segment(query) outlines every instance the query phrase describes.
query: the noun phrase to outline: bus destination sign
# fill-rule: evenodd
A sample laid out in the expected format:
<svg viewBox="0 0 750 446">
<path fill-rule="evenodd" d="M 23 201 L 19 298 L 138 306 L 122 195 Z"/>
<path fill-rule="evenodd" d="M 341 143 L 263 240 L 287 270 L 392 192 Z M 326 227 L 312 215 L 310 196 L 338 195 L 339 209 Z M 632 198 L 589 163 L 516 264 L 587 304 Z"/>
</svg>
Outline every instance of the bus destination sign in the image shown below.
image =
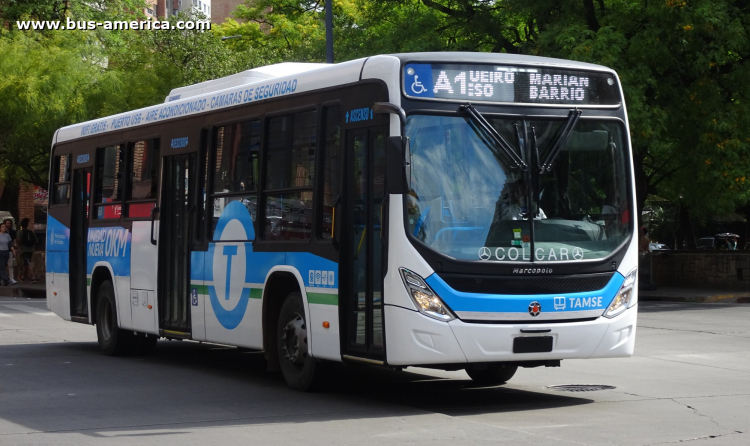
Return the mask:
<svg viewBox="0 0 750 446">
<path fill-rule="evenodd" d="M 473 102 L 477 101 L 534 104 L 607 105 L 620 105 L 619 88 L 611 74 L 567 69 L 503 65 L 427 64 L 412 63 L 404 66 L 404 91 L 407 97 L 466 101 Z"/>
</svg>

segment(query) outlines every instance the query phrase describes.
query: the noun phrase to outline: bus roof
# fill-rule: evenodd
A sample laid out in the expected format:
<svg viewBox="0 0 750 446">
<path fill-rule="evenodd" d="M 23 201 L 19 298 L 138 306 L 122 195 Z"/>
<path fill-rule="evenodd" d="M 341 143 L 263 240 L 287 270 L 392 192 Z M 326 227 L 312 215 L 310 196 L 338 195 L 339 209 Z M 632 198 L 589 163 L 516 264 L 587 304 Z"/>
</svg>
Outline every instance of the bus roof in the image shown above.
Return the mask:
<svg viewBox="0 0 750 446">
<path fill-rule="evenodd" d="M 285 95 L 359 81 L 364 63 L 384 58 L 399 58 L 402 63 L 407 61 L 420 62 L 512 64 L 564 67 L 615 73 L 610 69 L 603 66 L 560 59 L 501 53 L 457 52 L 429 52 L 425 53 L 406 53 L 376 56 L 333 64 L 309 63 L 283 63 L 260 67 L 222 78 L 173 89 L 163 103 L 140 109 L 72 125 L 59 129 L 55 134 L 53 144 L 159 122 L 178 117 L 192 115 Z"/>
<path fill-rule="evenodd" d="M 256 68 L 244 71 L 225 77 L 173 89 L 165 99 L 165 103 L 198 95 L 253 83 L 287 75 L 303 73 L 324 67 L 330 65 L 322 63 L 307 63 L 285 62 Z"/>
</svg>

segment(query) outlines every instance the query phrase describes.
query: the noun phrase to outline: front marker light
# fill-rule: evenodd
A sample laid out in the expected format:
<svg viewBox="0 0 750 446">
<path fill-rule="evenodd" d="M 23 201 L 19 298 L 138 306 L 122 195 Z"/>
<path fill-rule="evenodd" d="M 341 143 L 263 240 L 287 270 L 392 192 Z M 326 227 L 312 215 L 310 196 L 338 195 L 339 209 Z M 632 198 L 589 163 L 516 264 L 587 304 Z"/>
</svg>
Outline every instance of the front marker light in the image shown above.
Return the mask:
<svg viewBox="0 0 750 446">
<path fill-rule="evenodd" d="M 637 275 L 637 268 L 634 268 L 626 277 L 615 297 L 603 315 L 608 318 L 612 318 L 620 314 L 632 305 L 629 305 L 634 295 L 634 287 Z"/>
<path fill-rule="evenodd" d="M 455 315 L 451 311 L 419 275 L 405 268 L 399 268 L 400 273 L 406 289 L 421 313 L 432 318 L 446 322 L 455 319 Z"/>
</svg>

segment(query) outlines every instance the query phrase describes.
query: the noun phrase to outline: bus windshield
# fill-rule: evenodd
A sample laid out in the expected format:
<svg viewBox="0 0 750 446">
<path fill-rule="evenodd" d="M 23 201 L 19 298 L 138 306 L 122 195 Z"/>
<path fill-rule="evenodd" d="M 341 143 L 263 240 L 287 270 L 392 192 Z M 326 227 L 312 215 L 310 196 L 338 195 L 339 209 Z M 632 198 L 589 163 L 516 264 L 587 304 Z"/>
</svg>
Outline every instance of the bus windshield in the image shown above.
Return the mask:
<svg viewBox="0 0 750 446">
<path fill-rule="evenodd" d="M 602 259 L 611 254 L 628 239 L 630 224 L 626 146 L 621 121 L 581 118 L 571 127 L 572 118 L 514 118 L 482 116 L 501 138 L 493 138 L 477 119 L 468 114 L 448 116 L 417 114 L 408 117 L 406 131 L 411 140 L 411 177 L 410 190 L 406 197 L 408 232 L 433 250 L 459 260 L 509 262 L 560 262 Z M 500 139 L 508 143 L 505 151 L 498 147 Z M 564 143 L 555 149 L 557 141 Z"/>
</svg>

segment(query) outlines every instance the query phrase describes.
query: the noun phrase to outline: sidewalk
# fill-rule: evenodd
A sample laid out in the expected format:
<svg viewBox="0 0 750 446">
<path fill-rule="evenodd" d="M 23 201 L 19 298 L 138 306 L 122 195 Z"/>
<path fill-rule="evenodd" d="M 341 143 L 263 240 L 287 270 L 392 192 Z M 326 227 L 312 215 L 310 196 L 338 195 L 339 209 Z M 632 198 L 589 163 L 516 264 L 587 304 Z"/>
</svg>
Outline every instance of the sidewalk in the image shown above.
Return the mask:
<svg viewBox="0 0 750 446">
<path fill-rule="evenodd" d="M 639 301 L 646 301 L 686 302 L 694 303 L 750 303 L 750 291 L 739 291 L 711 289 L 683 288 L 679 287 L 660 287 L 656 290 L 639 290 Z"/>
<path fill-rule="evenodd" d="M 42 298 L 46 298 L 46 287 L 44 281 L 41 281 L 33 284 L 19 281 L 16 285 L 8 286 L 0 286 L 0 297 L 21 297 Z"/>
</svg>

